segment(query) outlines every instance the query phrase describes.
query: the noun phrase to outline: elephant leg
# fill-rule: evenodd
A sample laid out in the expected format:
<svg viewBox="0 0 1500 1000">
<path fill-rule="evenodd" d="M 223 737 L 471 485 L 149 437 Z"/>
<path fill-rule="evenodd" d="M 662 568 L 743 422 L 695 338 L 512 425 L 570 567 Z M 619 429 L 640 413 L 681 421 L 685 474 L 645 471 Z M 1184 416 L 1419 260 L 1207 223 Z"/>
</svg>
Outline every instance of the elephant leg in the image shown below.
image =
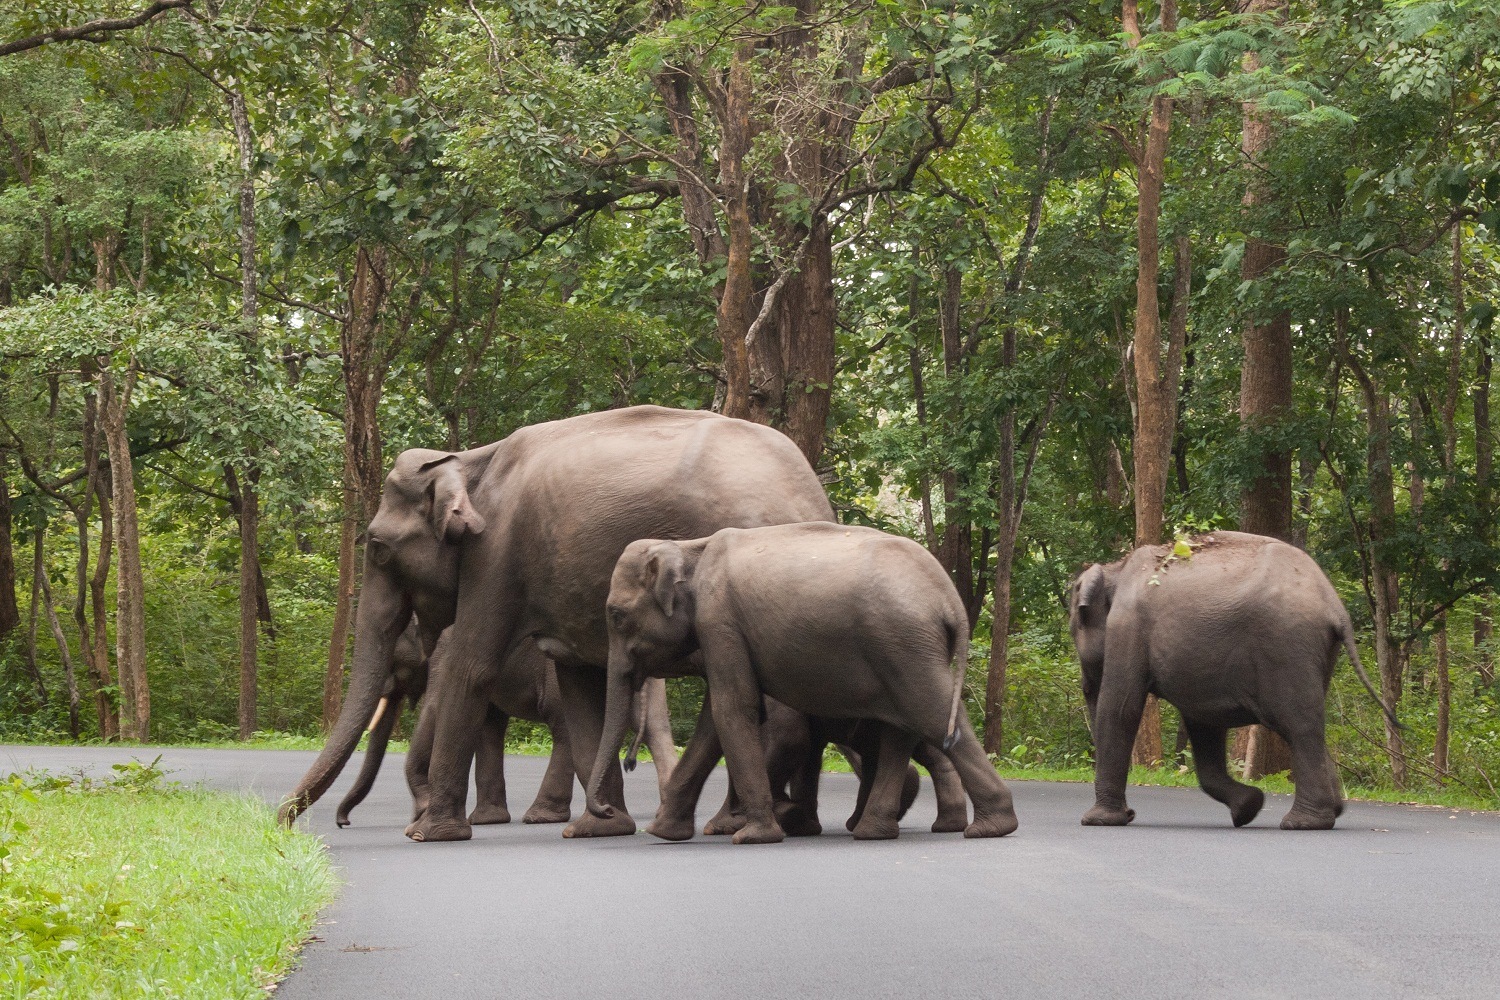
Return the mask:
<svg viewBox="0 0 1500 1000">
<path fill-rule="evenodd" d="M 510 717 L 491 704 L 487 711 L 476 749 L 474 765 L 475 805 L 469 816 L 469 822 L 474 825 L 505 824 L 511 820 L 507 804 L 504 768 L 505 739 Z"/>
<path fill-rule="evenodd" d="M 528 824 L 565 823 L 570 819 L 574 777 L 574 761 L 565 725 L 559 717 L 549 722 L 552 736 L 552 751 L 536 798 L 523 817 L 522 822 Z"/>
<path fill-rule="evenodd" d="M 740 637 L 732 634 L 706 632 L 700 636 L 708 688 L 715 693 L 711 703 L 713 720 L 722 744 L 731 779 L 744 807 L 746 823 L 732 838 L 734 844 L 781 842 L 786 835 L 776 821 L 760 734 L 762 698 L 748 653 Z"/>
<path fill-rule="evenodd" d="M 441 670 L 435 662 L 430 673 L 440 682 L 425 695 L 429 703 L 424 709 L 424 716 L 431 712 L 433 722 L 431 755 L 426 770 L 430 797 L 426 810 L 406 828 L 406 836 L 417 842 L 468 840 L 472 835 L 472 827 L 464 813 L 468 790 L 470 772 L 489 706 L 488 701 L 465 678 L 464 664 L 449 661 Z"/>
<path fill-rule="evenodd" d="M 339 805 L 336 812 L 336 826 L 343 828 L 350 825 L 349 812 L 365 799 L 373 785 L 382 764 L 391 734 L 402 710 L 403 697 L 400 693 L 389 696 L 384 713 L 370 732 L 367 747 L 359 774 L 354 784 Z"/>
<path fill-rule="evenodd" d="M 416 822 L 426 814 L 430 800 L 430 787 L 428 775 L 436 727 L 436 697 L 424 697 L 418 711 L 418 721 L 410 741 L 405 766 L 405 773 L 413 802 L 412 822 Z"/>
<path fill-rule="evenodd" d="M 946 754 L 955 767 L 963 788 L 974 805 L 974 819 L 964 830 L 964 836 L 970 838 L 1004 836 L 1014 831 L 1018 826 L 1010 791 L 994 769 L 975 735 L 966 712 L 959 712 L 959 737 Z"/>
<path fill-rule="evenodd" d="M 1292 731 L 1284 737 L 1291 746 L 1293 757 L 1293 772 L 1296 780 L 1293 806 L 1279 824 L 1283 830 L 1319 830 L 1332 829 L 1343 808 L 1341 781 L 1326 745 L 1324 732 L 1321 726 L 1312 726 L 1300 731 Z"/>
<path fill-rule="evenodd" d="M 1264 803 L 1264 794 L 1259 789 L 1235 780 L 1227 770 L 1226 761 L 1227 732 L 1224 728 L 1198 724 L 1184 716 L 1183 721 L 1192 745 L 1195 767 L 1200 785 L 1204 792 L 1230 809 L 1232 820 L 1236 827 L 1244 826 L 1256 818 Z"/>
<path fill-rule="evenodd" d="M 846 820 L 845 828 L 852 832 L 858 825 L 863 817 L 874 780 L 878 763 L 879 747 L 877 742 L 874 746 L 865 745 L 862 752 L 846 744 L 838 745 L 839 751 L 850 765 L 852 773 L 858 777 L 858 785 L 855 809 Z"/>
<path fill-rule="evenodd" d="M 603 729 L 607 679 L 605 672 L 593 667 L 556 663 L 556 671 L 575 772 L 584 788 L 588 788 Z M 613 816 L 606 818 L 599 817 L 586 810 L 563 830 L 563 837 L 576 838 L 628 835 L 635 833 L 636 823 L 625 808 L 622 770 L 617 756 L 604 776 L 603 797 L 613 809 Z"/>
<path fill-rule="evenodd" d="M 937 817 L 931 828 L 932 832 L 959 832 L 965 829 L 968 823 L 967 800 L 958 773 L 950 760 L 935 745 L 921 740 L 914 749 L 913 758 L 927 770 L 931 778 L 938 805 Z"/>
<path fill-rule="evenodd" d="M 712 716 L 712 697 L 710 692 L 705 694 L 695 730 L 673 772 L 654 819 L 646 828 L 646 833 L 670 841 L 683 841 L 691 838 L 695 833 L 694 812 L 705 782 L 722 755 L 722 748 Z"/>
<path fill-rule="evenodd" d="M 778 773 L 773 767 L 771 775 L 774 789 L 787 788 L 786 797 L 776 802 L 776 818 L 786 834 L 793 837 L 816 836 L 821 834 L 822 828 L 818 816 L 818 796 L 824 745 L 815 738 L 788 753 L 784 772 Z"/>
<path fill-rule="evenodd" d="M 1126 802 L 1126 789 L 1135 737 L 1143 715 L 1147 692 L 1144 677 L 1129 677 L 1131 665 L 1127 664 L 1113 673 L 1106 671 L 1094 715 L 1094 736 L 1096 761 L 1095 804 L 1082 816 L 1082 824 L 1089 826 L 1122 826 L 1132 821 L 1136 815 Z"/>
<path fill-rule="evenodd" d="M 642 739 L 650 750 L 657 777 L 660 794 L 664 794 L 672 772 L 676 765 L 678 756 L 671 729 L 667 696 L 666 681 L 661 678 L 652 678 L 647 680 L 640 694 L 646 700 L 645 729 Z"/>
<path fill-rule="evenodd" d="M 860 818 L 852 832 L 856 840 L 894 839 L 898 836 L 902 788 L 910 766 L 911 752 L 917 739 L 905 731 L 890 725 L 884 725 L 881 729 L 877 762 Z M 863 770 L 869 771 L 870 763 L 866 754 Z"/>
</svg>

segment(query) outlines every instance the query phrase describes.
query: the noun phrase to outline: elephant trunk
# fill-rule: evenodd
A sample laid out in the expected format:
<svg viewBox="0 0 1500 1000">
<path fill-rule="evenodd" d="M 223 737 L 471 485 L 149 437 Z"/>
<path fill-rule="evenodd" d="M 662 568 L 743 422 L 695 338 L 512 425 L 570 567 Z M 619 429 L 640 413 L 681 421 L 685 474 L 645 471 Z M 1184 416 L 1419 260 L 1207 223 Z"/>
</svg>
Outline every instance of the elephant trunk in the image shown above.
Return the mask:
<svg viewBox="0 0 1500 1000">
<path fill-rule="evenodd" d="M 618 658 L 621 654 L 612 651 L 610 658 L 605 716 L 596 759 L 587 790 L 587 808 L 596 817 L 608 819 L 614 817 L 614 809 L 602 799 L 603 783 L 610 768 L 615 766 L 623 736 L 629 720 L 632 691 L 628 672 Z"/>
<path fill-rule="evenodd" d="M 369 725 L 370 737 L 360 772 L 354 784 L 339 805 L 336 814 L 336 826 L 343 828 L 350 825 L 349 812 L 366 798 L 375 781 L 382 764 L 392 732 L 401 713 L 402 694 L 398 693 L 392 696 L 382 698 Z"/>
<path fill-rule="evenodd" d="M 322 752 L 281 806 L 278 819 L 289 825 L 324 794 L 336 779 L 354 751 L 385 690 L 391 669 L 395 644 L 411 617 L 411 606 L 407 596 L 367 557 L 356 619 L 356 638 L 350 683 L 340 714 Z"/>
</svg>

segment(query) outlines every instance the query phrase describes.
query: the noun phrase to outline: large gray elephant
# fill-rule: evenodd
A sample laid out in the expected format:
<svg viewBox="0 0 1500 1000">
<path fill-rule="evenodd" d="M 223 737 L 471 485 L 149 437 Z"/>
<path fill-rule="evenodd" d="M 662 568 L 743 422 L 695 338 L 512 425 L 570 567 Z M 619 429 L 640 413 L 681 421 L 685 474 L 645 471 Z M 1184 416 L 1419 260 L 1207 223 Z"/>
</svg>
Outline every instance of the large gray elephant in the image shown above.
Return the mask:
<svg viewBox="0 0 1500 1000">
<path fill-rule="evenodd" d="M 608 645 L 603 610 L 613 564 L 627 543 L 641 537 L 698 537 L 722 527 L 833 519 L 830 505 L 811 467 L 787 437 L 770 428 L 705 412 L 642 406 L 591 414 L 526 427 L 496 443 L 460 453 L 412 450 L 399 455 L 386 481 L 379 509 L 369 528 L 347 706 L 323 754 L 292 795 L 294 807 L 325 779 L 329 761 L 352 750 L 379 697 L 391 649 L 414 610 L 426 625 L 433 594 L 450 595 L 452 633 L 432 668 L 443 680 L 427 696 L 434 742 L 425 774 L 412 774 L 419 761 L 408 758 L 408 778 L 430 788 L 429 806 L 408 831 L 413 840 L 466 840 L 471 830 L 463 811 L 469 769 L 483 729 L 487 688 L 505 669 L 510 652 L 532 641 L 554 661 L 576 774 L 585 781 L 592 768 L 602 725 Z M 608 821 L 586 813 L 564 830 L 569 837 L 633 833 L 617 764 L 603 792 L 617 809 Z"/>
<path fill-rule="evenodd" d="M 812 716 L 874 720 L 883 725 L 873 786 L 853 834 L 860 839 L 886 839 L 897 836 L 902 787 L 916 741 L 943 745 L 974 805 L 975 819 L 963 830 L 968 837 L 1004 836 L 1017 828 L 1011 795 L 985 756 L 962 708 L 963 674 L 967 664 L 968 620 L 957 591 L 936 559 L 916 542 L 868 528 L 811 523 L 719 531 L 710 537 L 681 542 L 642 539 L 627 547 L 615 569 L 606 605 L 609 625 L 609 706 L 589 789 L 589 813 L 607 819 L 614 809 L 601 795 L 625 730 L 630 693 L 651 677 L 700 668 L 707 683 L 707 716 L 695 737 L 711 733 L 721 742 L 731 778 L 744 806 L 745 824 L 734 836 L 734 843 L 774 843 L 783 838 L 768 784 L 758 725 L 763 694 Z M 682 759 L 649 832 L 671 841 L 693 835 L 693 810 L 708 770 L 689 751 Z"/>
<path fill-rule="evenodd" d="M 1281 822 L 1282 829 L 1330 829 L 1343 809 L 1342 785 L 1325 743 L 1325 695 L 1342 649 L 1371 696 L 1380 701 L 1360 663 L 1348 612 L 1318 564 L 1303 551 L 1270 537 L 1220 530 L 1192 540 L 1187 556 L 1173 545 L 1145 546 L 1113 564 L 1089 566 L 1072 585 L 1069 623 L 1082 668 L 1082 684 L 1092 725 L 1096 752 L 1096 803 L 1083 816 L 1084 825 L 1125 825 L 1135 817 L 1125 798 L 1131 751 L 1148 693 L 1177 706 L 1189 734 L 1201 788 L 1228 807 L 1236 827 L 1252 821 L 1265 803 L 1262 791 L 1232 779 L 1226 767 L 1226 730 L 1259 722 L 1290 743 L 1297 786 L 1293 806 Z"/>
</svg>

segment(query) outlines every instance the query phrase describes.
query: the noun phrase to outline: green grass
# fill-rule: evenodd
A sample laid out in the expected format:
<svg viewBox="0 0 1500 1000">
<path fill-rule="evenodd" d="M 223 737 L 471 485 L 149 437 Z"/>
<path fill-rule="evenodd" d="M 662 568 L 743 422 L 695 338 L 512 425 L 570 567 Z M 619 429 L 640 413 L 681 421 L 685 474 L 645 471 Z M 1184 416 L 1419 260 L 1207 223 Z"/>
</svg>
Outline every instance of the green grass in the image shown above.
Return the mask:
<svg viewBox="0 0 1500 1000">
<path fill-rule="evenodd" d="M 319 909 L 332 899 L 337 882 L 319 839 L 279 827 L 271 810 L 259 800 L 161 785 L 161 771 L 138 763 L 116 767 L 119 777 L 109 782 L 19 775 L 0 785 L 0 996 L 20 998 L 168 998 L 222 1000 L 259 997 L 288 970 Z"/>
</svg>

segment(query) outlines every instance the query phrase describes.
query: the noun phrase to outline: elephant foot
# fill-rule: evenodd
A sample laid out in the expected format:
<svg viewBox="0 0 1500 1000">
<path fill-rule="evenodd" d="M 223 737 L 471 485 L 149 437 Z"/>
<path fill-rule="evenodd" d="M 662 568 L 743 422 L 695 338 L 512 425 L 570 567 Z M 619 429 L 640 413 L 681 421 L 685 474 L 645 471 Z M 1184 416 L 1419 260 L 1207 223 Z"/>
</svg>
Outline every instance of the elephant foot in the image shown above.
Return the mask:
<svg viewBox="0 0 1500 1000">
<path fill-rule="evenodd" d="M 786 801 L 775 804 L 775 819 L 786 835 L 792 837 L 819 836 L 823 829 L 815 814 L 810 814 L 805 807 L 797 803 Z"/>
<path fill-rule="evenodd" d="M 427 814 L 410 824 L 404 832 L 407 837 L 416 842 L 465 841 L 472 838 L 472 828 L 469 822 L 463 819 L 442 821 L 433 819 Z"/>
<path fill-rule="evenodd" d="M 646 828 L 647 833 L 660 839 L 675 842 L 690 840 L 695 834 L 694 820 L 690 817 L 686 818 L 675 818 L 658 816 Z"/>
<path fill-rule="evenodd" d="M 636 830 L 636 824 L 633 818 L 621 808 L 615 807 L 613 816 L 605 819 L 586 811 L 577 819 L 564 828 L 562 834 L 564 838 L 575 839 L 633 835 Z"/>
<path fill-rule="evenodd" d="M 729 835 L 738 832 L 745 824 L 745 818 L 743 814 L 737 814 L 726 809 L 721 809 L 704 826 L 703 833 L 708 836 Z"/>
<path fill-rule="evenodd" d="M 762 844 L 781 843 L 785 838 L 785 833 L 779 825 L 773 819 L 767 822 L 748 822 L 732 836 L 732 844 Z"/>
<path fill-rule="evenodd" d="M 945 814 L 940 812 L 931 829 L 933 833 L 949 833 L 965 831 L 968 826 L 967 811 Z"/>
<path fill-rule="evenodd" d="M 1331 810 L 1324 812 L 1320 812 L 1295 806 L 1282 820 L 1280 826 L 1284 830 L 1326 830 L 1331 829 L 1335 826 L 1336 814 Z"/>
<path fill-rule="evenodd" d="M 964 828 L 964 837 L 969 838 L 983 838 L 1002 837 L 1014 832 L 1018 827 L 1018 821 L 1013 811 L 1009 810 L 988 815 L 976 816 L 975 821 Z"/>
<path fill-rule="evenodd" d="M 521 821 L 525 824 L 540 824 L 565 823 L 571 818 L 571 809 L 570 804 L 538 803 L 533 804 L 524 815 Z"/>
<path fill-rule="evenodd" d="M 493 804 L 478 804 L 468 817 L 471 825 L 490 825 L 507 824 L 512 820 L 507 807 L 503 804 Z"/>
<path fill-rule="evenodd" d="M 1245 826 L 1255 819 L 1263 807 L 1265 798 L 1264 794 L 1259 788 L 1247 788 L 1238 802 L 1229 804 L 1233 823 L 1236 828 Z"/>
<path fill-rule="evenodd" d="M 894 817 L 875 817 L 867 810 L 851 831 L 854 839 L 859 840 L 889 840 L 896 839 L 899 834 L 899 823 Z"/>
<path fill-rule="evenodd" d="M 1123 826 L 1129 824 L 1135 817 L 1135 810 L 1128 808 L 1117 808 L 1107 807 L 1096 804 L 1085 813 L 1081 821 L 1082 825 L 1089 826 Z"/>
</svg>

